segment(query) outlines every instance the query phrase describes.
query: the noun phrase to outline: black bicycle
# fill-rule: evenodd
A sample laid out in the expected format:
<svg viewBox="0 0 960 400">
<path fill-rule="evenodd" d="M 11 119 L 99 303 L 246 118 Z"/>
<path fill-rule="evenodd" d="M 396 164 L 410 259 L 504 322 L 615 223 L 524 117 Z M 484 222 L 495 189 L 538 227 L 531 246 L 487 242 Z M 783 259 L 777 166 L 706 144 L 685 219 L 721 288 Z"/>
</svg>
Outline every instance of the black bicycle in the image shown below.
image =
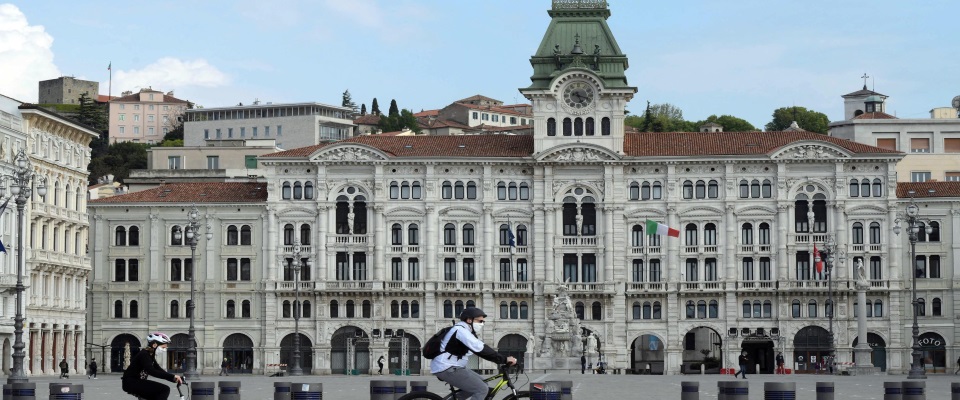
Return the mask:
<svg viewBox="0 0 960 400">
<path fill-rule="evenodd" d="M 498 393 L 506 387 L 508 393 L 502 400 L 530 399 L 530 392 L 526 391 L 517 391 L 515 387 L 514 383 L 520 374 L 519 369 L 515 369 L 516 372 L 511 376 L 509 365 L 502 365 L 498 367 L 498 374 L 484 379 L 484 382 L 490 382 L 499 379 L 499 381 L 494 387 L 490 388 L 484 400 L 493 400 Z M 460 392 L 460 389 L 454 388 L 451 384 L 446 384 L 450 387 L 450 391 L 445 397 L 429 391 L 418 391 L 409 393 L 401 397 L 400 400 L 456 400 L 456 393 Z"/>
</svg>

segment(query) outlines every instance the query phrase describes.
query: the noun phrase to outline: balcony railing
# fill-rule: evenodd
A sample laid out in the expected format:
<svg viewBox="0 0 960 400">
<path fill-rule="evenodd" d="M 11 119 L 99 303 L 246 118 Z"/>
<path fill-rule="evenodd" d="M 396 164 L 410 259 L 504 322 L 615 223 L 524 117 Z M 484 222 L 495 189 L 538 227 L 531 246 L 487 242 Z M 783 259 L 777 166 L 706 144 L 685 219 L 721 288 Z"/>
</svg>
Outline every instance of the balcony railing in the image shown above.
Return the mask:
<svg viewBox="0 0 960 400">
<path fill-rule="evenodd" d="M 276 282 L 276 290 L 285 290 L 294 291 L 299 283 L 299 290 L 304 291 L 312 291 L 316 286 L 316 282 L 310 281 L 300 282 L 284 281 Z"/>
<path fill-rule="evenodd" d="M 631 292 L 660 292 L 664 291 L 666 286 L 663 282 L 637 282 L 633 283 L 628 283 L 627 290 Z"/>
<path fill-rule="evenodd" d="M 339 234 L 328 236 L 328 243 L 343 244 L 365 244 L 368 242 L 368 238 L 366 234 L 348 235 Z"/>
<path fill-rule="evenodd" d="M 754 251 L 754 246 L 752 245 L 741 245 L 740 247 L 740 251 L 743 253 L 753 253 Z"/>
<path fill-rule="evenodd" d="M 712 291 L 719 290 L 723 290 L 724 286 L 723 282 L 717 281 L 708 281 L 706 282 L 680 282 L 678 285 L 678 290 L 682 291 L 695 290 L 703 291 L 704 290 L 708 290 Z"/>
<path fill-rule="evenodd" d="M 313 250 L 311 245 L 300 245 L 302 254 L 308 254 L 312 253 L 312 249 Z M 283 253 L 290 254 L 294 253 L 294 247 L 296 246 L 289 245 L 285 245 L 282 249 Z"/>
<path fill-rule="evenodd" d="M 423 290 L 423 283 L 416 281 L 401 281 L 399 282 L 385 282 L 385 288 L 389 290 Z"/>
<path fill-rule="evenodd" d="M 775 289 L 777 284 L 773 281 L 737 281 L 737 289 Z"/>
<path fill-rule="evenodd" d="M 597 244 L 601 240 L 600 236 L 562 236 L 557 238 L 556 243 L 559 246 L 596 246 Z"/>
<path fill-rule="evenodd" d="M 442 249 L 443 253 L 455 254 L 456 253 L 462 253 L 471 254 L 476 252 L 476 246 L 443 246 Z"/>
<path fill-rule="evenodd" d="M 795 239 L 795 243 L 825 243 L 828 236 L 828 234 L 824 233 L 820 233 L 810 234 L 802 233 L 793 235 Z"/>
<path fill-rule="evenodd" d="M 496 282 L 495 285 L 497 291 L 527 291 L 531 290 L 532 286 L 529 282 Z"/>
<path fill-rule="evenodd" d="M 661 253 L 661 247 L 657 246 L 650 246 L 648 247 L 631 247 L 631 254 L 636 255 L 641 255 L 645 254 L 652 255 L 657 255 Z"/>
<path fill-rule="evenodd" d="M 684 246 L 683 248 L 685 253 L 698 253 L 699 251 L 699 247 L 697 246 Z"/>
<path fill-rule="evenodd" d="M 395 253 L 420 253 L 420 246 L 416 245 L 410 245 L 406 246 L 400 245 L 391 245 L 390 248 L 390 252 Z"/>
<path fill-rule="evenodd" d="M 717 253 L 718 251 L 718 246 L 714 245 L 707 245 L 709 246 L 704 246 L 704 252 L 707 253 Z"/>
<path fill-rule="evenodd" d="M 443 290 L 455 290 L 459 291 L 463 290 L 472 291 L 477 291 L 481 288 L 481 284 L 477 282 L 467 282 L 447 281 L 443 281 L 438 283 L 438 289 Z"/>
<path fill-rule="evenodd" d="M 342 290 L 346 289 L 353 290 L 371 290 L 373 286 L 372 282 L 368 281 L 327 281 L 323 283 L 323 289 L 328 290 Z"/>
<path fill-rule="evenodd" d="M 498 249 L 499 253 L 512 254 L 525 254 L 529 251 L 527 246 L 499 246 Z"/>
</svg>

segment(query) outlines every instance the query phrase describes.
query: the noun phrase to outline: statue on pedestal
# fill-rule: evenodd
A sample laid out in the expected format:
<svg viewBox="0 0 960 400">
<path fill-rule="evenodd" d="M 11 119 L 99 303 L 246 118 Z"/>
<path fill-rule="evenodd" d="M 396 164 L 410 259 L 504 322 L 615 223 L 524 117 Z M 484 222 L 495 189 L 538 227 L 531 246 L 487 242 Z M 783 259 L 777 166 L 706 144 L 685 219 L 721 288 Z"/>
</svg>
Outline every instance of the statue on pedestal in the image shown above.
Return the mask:
<svg viewBox="0 0 960 400">
<path fill-rule="evenodd" d="M 858 259 L 855 261 L 857 276 L 857 280 L 856 284 L 858 288 L 866 289 L 870 287 L 870 283 L 867 277 L 863 261 L 862 259 Z"/>
</svg>

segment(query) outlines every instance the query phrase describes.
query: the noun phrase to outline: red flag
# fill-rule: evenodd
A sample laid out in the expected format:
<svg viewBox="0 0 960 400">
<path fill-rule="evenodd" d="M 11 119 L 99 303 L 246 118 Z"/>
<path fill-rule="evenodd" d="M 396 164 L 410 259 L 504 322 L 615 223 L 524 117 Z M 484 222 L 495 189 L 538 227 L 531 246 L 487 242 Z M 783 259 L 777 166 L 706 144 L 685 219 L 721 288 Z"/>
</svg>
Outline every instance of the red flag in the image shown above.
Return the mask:
<svg viewBox="0 0 960 400">
<path fill-rule="evenodd" d="M 817 273 L 822 273 L 823 271 L 823 262 L 822 264 L 820 253 L 817 248 L 815 244 L 814 245 L 814 258 L 815 266 Z"/>
</svg>

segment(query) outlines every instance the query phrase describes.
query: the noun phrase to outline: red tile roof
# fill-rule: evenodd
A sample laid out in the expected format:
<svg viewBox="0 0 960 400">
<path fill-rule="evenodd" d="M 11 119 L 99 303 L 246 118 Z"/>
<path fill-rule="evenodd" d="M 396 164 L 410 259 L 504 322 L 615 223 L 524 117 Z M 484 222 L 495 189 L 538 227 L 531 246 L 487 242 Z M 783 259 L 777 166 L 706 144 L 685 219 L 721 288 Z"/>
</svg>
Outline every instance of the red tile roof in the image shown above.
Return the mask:
<svg viewBox="0 0 960 400">
<path fill-rule="evenodd" d="M 381 119 L 381 115 L 373 114 L 367 114 L 357 118 L 353 120 L 353 123 L 359 125 L 378 125 Z"/>
<path fill-rule="evenodd" d="M 413 114 L 415 118 L 416 117 L 427 117 L 438 116 L 440 111 L 439 109 L 434 109 L 436 110 L 426 110 Z"/>
<path fill-rule="evenodd" d="M 910 198 L 909 190 L 915 191 L 913 198 L 920 198 L 960 197 L 960 182 L 897 182 L 896 194 L 898 198 Z M 928 191 L 931 189 L 935 191 L 932 194 Z"/>
<path fill-rule="evenodd" d="M 98 102 L 105 103 L 117 98 L 117 96 L 102 95 L 98 94 L 96 100 Z"/>
<path fill-rule="evenodd" d="M 493 102 L 502 104 L 502 102 L 496 99 L 481 95 L 477 94 L 466 98 L 455 101 L 455 103 L 466 103 L 476 101 L 480 101 Z"/>
<path fill-rule="evenodd" d="M 903 154 L 899 152 L 805 131 L 791 132 L 722 132 L 626 133 L 624 149 L 627 157 L 678 157 L 724 155 L 757 155 L 768 154 L 782 147 L 798 141 L 818 141 L 831 143 L 854 153 L 875 154 Z M 335 143 L 356 143 L 369 145 L 395 157 L 529 157 L 533 154 L 533 136 L 529 135 L 403 136 L 367 135 L 344 140 Z M 332 144 L 331 142 L 264 155 L 263 157 L 281 157 L 300 158 L 309 156 L 319 149 Z"/>
<path fill-rule="evenodd" d="M 175 183 L 163 185 L 156 188 L 90 201 L 91 204 L 124 203 L 247 203 L 265 202 L 267 198 L 266 184 L 262 183 L 228 182 L 215 182 L 205 183 Z"/>
<path fill-rule="evenodd" d="M 868 113 L 864 113 L 854 117 L 853 119 L 861 120 L 864 119 L 897 119 L 897 117 L 888 114 L 883 112 L 872 112 Z"/>
<path fill-rule="evenodd" d="M 510 109 L 501 107 L 493 106 L 484 106 L 472 104 L 462 103 L 456 103 L 455 105 L 463 106 L 467 108 L 498 113 L 516 115 L 520 116 L 529 115 Z"/>
</svg>

